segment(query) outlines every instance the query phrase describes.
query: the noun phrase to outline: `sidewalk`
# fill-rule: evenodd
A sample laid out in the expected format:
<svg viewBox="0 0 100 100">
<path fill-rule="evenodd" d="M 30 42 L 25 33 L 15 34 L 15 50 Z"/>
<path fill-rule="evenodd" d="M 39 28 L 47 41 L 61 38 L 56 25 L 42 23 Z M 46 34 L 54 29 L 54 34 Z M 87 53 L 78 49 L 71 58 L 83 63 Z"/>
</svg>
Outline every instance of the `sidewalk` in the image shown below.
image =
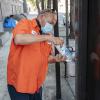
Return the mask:
<svg viewBox="0 0 100 100">
<path fill-rule="evenodd" d="M 3 29 L 3 23 L 4 22 L 0 21 L 0 32 L 1 32 L 5 31 Z"/>
<path fill-rule="evenodd" d="M 11 38 L 10 36 L 10 39 L 3 45 L 4 46 L 0 48 L 0 100 L 10 100 L 7 90 L 7 85 L 6 82 L 7 84 L 6 79 L 6 74 L 7 70 L 6 72 L 7 59 L 9 51 L 10 44 Z M 10 33 L 10 35 L 11 35 L 11 34 Z"/>
<path fill-rule="evenodd" d="M 0 34 L 0 38 L 1 42 L 0 40 L 0 45 L 2 44 L 3 46 L 2 47 L 0 46 L 0 100 L 10 100 L 7 89 L 7 85 L 6 82 L 7 84 L 6 79 L 6 71 L 7 73 L 6 69 L 7 63 L 7 59 L 9 51 L 10 44 L 11 38 L 12 37 L 11 34 L 7 33 L 4 33 L 4 31 L 3 26 L 3 22 L 0 22 L 0 33 L 2 33 L 4 34 Z"/>
</svg>

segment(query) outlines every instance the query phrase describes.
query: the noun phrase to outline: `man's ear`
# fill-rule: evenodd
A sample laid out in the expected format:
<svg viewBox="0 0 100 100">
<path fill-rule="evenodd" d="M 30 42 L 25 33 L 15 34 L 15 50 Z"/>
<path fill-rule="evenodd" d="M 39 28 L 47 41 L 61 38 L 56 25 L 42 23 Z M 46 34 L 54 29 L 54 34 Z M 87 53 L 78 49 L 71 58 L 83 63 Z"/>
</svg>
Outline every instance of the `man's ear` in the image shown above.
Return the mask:
<svg viewBox="0 0 100 100">
<path fill-rule="evenodd" d="M 44 26 L 45 24 L 45 19 L 46 19 L 44 15 L 41 15 L 40 20 L 41 18 L 41 25 Z"/>
<path fill-rule="evenodd" d="M 43 21 L 45 18 L 45 17 L 42 13 L 41 18 Z"/>
</svg>

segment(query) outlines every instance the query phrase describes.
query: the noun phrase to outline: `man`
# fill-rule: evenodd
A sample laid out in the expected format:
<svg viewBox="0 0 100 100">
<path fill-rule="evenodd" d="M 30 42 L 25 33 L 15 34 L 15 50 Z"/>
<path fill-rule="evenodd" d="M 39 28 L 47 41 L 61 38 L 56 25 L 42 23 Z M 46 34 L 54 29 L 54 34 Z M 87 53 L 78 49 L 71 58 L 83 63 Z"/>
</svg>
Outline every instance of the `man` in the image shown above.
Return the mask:
<svg viewBox="0 0 100 100">
<path fill-rule="evenodd" d="M 25 19 L 21 20 L 14 29 L 13 32 L 13 39 L 12 39 L 10 51 L 8 59 L 7 74 L 8 89 L 11 99 L 12 100 L 42 100 L 41 91 L 42 91 L 41 88 L 45 79 L 45 77 L 47 73 L 48 66 L 48 62 L 56 62 L 63 61 L 64 59 L 63 57 L 58 55 L 56 56 L 54 56 L 50 55 L 52 50 L 52 46 L 51 46 L 50 42 L 61 45 L 63 44 L 63 40 L 58 37 L 55 37 L 51 35 L 48 35 L 42 34 L 48 31 L 47 30 L 52 31 L 52 26 L 56 25 L 57 17 L 56 13 L 51 10 L 45 10 L 41 12 L 36 19 L 31 20 Z"/>
</svg>

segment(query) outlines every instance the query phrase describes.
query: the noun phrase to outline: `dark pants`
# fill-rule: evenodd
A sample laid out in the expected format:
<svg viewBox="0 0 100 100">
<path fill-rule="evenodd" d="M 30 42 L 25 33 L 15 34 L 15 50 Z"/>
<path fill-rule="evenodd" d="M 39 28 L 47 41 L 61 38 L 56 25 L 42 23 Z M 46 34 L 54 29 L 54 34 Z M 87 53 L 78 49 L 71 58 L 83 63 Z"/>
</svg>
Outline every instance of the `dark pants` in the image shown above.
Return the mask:
<svg viewBox="0 0 100 100">
<path fill-rule="evenodd" d="M 10 95 L 11 100 L 42 100 L 42 88 L 39 88 L 41 89 L 37 92 L 33 94 L 24 93 L 20 93 L 16 91 L 14 87 L 10 85 L 8 85 L 8 91 Z"/>
</svg>

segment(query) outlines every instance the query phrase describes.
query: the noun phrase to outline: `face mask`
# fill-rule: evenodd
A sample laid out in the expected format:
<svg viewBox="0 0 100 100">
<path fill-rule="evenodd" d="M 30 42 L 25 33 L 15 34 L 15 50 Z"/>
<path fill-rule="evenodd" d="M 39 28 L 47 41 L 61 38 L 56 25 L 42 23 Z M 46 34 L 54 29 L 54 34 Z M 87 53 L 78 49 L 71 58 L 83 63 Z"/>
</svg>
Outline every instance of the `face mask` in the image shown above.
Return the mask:
<svg viewBox="0 0 100 100">
<path fill-rule="evenodd" d="M 53 31 L 53 25 L 48 23 L 48 22 L 44 25 L 46 26 L 41 27 L 41 30 L 44 34 L 49 33 L 53 33 L 51 34 L 55 33 Z"/>
</svg>

